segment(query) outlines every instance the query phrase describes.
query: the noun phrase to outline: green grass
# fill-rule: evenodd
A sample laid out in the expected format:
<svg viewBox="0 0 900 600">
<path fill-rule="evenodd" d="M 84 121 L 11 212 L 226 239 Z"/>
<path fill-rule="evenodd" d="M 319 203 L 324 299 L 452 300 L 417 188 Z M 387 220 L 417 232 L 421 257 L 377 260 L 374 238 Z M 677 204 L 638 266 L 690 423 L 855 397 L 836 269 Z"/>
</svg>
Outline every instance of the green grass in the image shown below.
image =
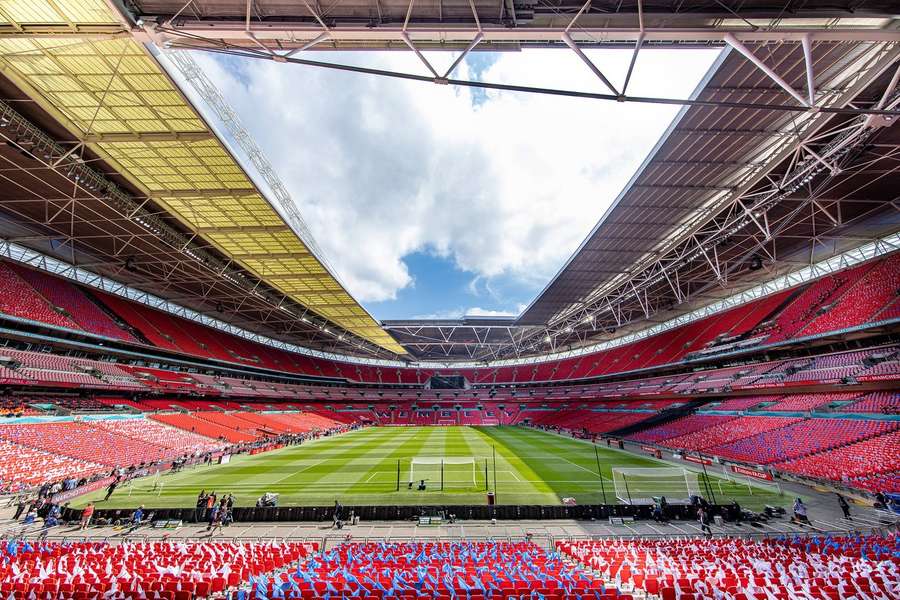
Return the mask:
<svg viewBox="0 0 900 600">
<path fill-rule="evenodd" d="M 104 490 L 74 500 L 72 506 L 83 506 L 90 500 L 97 501 L 98 508 L 127 508 L 142 504 L 155 508 L 192 506 L 200 489 L 235 494 L 239 506 L 251 506 L 263 492 L 278 492 L 280 505 L 330 505 L 336 498 L 346 505 L 449 504 L 482 504 L 486 502 L 485 463 L 491 490 L 495 486 L 492 453 L 496 450 L 496 491 L 500 504 L 560 504 L 563 497 L 574 497 L 579 504 L 603 503 L 603 488 L 608 503 L 616 503 L 611 477 L 612 467 L 647 468 L 669 466 L 656 460 L 602 447 L 598 448 L 604 487 L 598 474 L 594 448 L 589 444 L 534 430 L 515 427 L 387 427 L 365 429 L 341 436 L 258 455 L 233 457 L 231 464 L 195 468 L 182 472 L 141 479 L 119 489 L 109 501 L 103 502 Z M 752 489 L 713 476 L 713 487 L 718 500 L 734 498 L 749 508 L 759 508 L 766 504 L 784 504 L 786 500 L 767 490 Z M 417 467 L 417 477 L 428 478 L 428 491 L 407 490 L 411 458 L 424 457 L 474 457 L 476 466 L 464 465 L 447 465 L 444 470 L 444 491 L 440 489 L 440 466 Z M 633 495 L 667 494 L 667 489 L 630 489 Z M 400 465 L 400 491 L 396 491 L 398 461 Z"/>
</svg>

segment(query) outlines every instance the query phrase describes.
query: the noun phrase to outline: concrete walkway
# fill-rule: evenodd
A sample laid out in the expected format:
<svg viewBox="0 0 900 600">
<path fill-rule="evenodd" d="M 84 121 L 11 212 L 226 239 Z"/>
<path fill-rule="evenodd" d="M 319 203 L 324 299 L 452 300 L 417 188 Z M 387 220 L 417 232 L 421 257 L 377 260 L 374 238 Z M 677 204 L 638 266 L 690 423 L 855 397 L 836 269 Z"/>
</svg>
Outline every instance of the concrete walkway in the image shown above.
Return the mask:
<svg viewBox="0 0 900 600">
<path fill-rule="evenodd" d="M 365 522 L 336 531 L 329 523 L 286 522 L 264 523 L 236 523 L 211 537 L 204 524 L 187 523 L 173 530 L 143 526 L 132 532 L 128 528 L 94 527 L 81 531 L 70 525 L 43 529 L 39 523 L 26 528 L 12 521 L 13 510 L 3 504 L 0 510 L 0 536 L 11 537 L 82 540 L 86 539 L 111 541 L 163 539 L 176 540 L 301 540 L 318 541 L 326 548 L 345 540 L 349 535 L 354 541 L 373 540 L 447 539 L 524 539 L 529 533 L 537 543 L 549 546 L 555 539 L 587 537 L 670 536 L 701 535 L 697 521 L 672 521 L 667 524 L 639 521 L 613 525 L 606 521 L 549 520 L 524 521 L 468 521 L 451 524 L 419 526 L 415 523 L 393 521 Z M 822 498 L 808 503 L 811 526 L 792 525 L 787 517 L 773 520 L 759 526 L 729 524 L 711 525 L 715 535 L 767 535 L 836 532 L 861 532 L 897 529 L 900 520 L 894 515 L 868 507 L 853 506 L 852 521 L 843 519 L 834 499 Z"/>
</svg>

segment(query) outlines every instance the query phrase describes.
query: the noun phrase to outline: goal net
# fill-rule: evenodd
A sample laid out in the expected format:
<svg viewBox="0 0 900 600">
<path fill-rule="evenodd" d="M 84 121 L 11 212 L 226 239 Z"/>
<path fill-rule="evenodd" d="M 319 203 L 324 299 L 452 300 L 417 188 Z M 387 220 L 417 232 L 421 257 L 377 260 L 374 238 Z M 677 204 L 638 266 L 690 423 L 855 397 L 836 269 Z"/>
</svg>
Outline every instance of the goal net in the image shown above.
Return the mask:
<svg viewBox="0 0 900 600">
<path fill-rule="evenodd" d="M 739 492 L 743 495 L 745 493 L 752 496 L 754 493 L 754 488 L 759 491 L 765 491 L 774 494 L 783 495 L 784 493 L 779 483 L 775 481 L 765 481 L 731 472 L 728 467 L 722 466 L 721 479 L 716 479 L 716 488 L 719 494 L 724 497 L 734 495 Z"/>
<path fill-rule="evenodd" d="M 616 496 L 619 501 L 626 504 L 646 504 L 653 503 L 655 498 L 665 496 L 668 501 L 686 501 L 693 495 L 700 495 L 700 485 L 697 473 L 680 468 L 612 468 L 613 482 Z"/>
<path fill-rule="evenodd" d="M 477 471 L 474 457 L 415 457 L 411 459 L 410 472 L 410 483 L 416 483 L 424 479 L 427 485 L 441 489 L 452 488 L 470 488 L 477 487 Z"/>
</svg>

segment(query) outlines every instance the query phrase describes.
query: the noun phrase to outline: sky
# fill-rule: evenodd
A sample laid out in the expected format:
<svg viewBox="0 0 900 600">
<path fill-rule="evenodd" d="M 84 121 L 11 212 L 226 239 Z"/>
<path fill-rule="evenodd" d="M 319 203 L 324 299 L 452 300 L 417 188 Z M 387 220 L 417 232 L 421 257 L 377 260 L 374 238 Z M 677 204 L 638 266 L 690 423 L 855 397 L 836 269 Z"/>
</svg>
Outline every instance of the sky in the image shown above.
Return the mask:
<svg viewBox="0 0 900 600">
<path fill-rule="evenodd" d="M 194 57 L 223 93 L 277 171 L 328 263 L 345 287 L 378 320 L 517 315 L 540 293 L 596 224 L 678 112 L 678 106 L 636 104 L 446 86 L 199 52 Z M 454 74 L 455 78 L 605 93 L 607 89 L 572 52 L 560 50 L 530 50 L 519 52 L 469 54 Z M 713 50 L 645 50 L 640 53 L 627 93 L 634 95 L 687 98 L 719 54 Z M 305 58 L 428 75 L 426 68 L 411 52 L 351 53 L 313 52 Z M 631 55 L 630 50 L 594 50 L 586 52 L 613 83 L 621 87 Z M 457 58 L 451 53 L 425 53 L 441 73 Z M 195 102 L 215 128 L 222 128 L 201 102 Z"/>
</svg>

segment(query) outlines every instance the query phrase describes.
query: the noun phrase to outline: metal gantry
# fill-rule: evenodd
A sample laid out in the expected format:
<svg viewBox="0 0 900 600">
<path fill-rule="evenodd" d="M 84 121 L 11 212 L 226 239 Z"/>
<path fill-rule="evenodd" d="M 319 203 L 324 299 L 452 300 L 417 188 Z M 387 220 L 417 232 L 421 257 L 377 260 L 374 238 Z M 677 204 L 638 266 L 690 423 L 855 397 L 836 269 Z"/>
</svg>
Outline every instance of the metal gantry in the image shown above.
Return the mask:
<svg viewBox="0 0 900 600">
<path fill-rule="evenodd" d="M 280 52 L 267 48 L 247 47 L 236 44 L 228 37 L 211 39 L 195 32 L 163 26 L 150 22 L 142 22 L 148 40 L 166 49 L 203 51 L 324 69 L 338 70 L 417 82 L 501 91 L 548 95 L 624 103 L 663 104 L 682 106 L 712 106 L 769 110 L 790 113 L 814 112 L 836 114 L 893 114 L 897 111 L 872 107 L 836 106 L 814 101 L 815 90 L 811 86 L 804 97 L 761 59 L 756 56 L 749 44 L 762 46 L 768 44 L 800 44 L 807 50 L 813 43 L 856 42 L 900 43 L 900 32 L 879 30 L 819 31 L 736 32 L 728 31 L 717 33 L 707 40 L 712 47 L 730 46 L 746 56 L 792 98 L 792 103 L 717 100 L 629 95 L 625 93 L 635 67 L 635 53 L 620 91 L 584 51 L 590 49 L 615 46 L 593 39 L 607 39 L 587 34 L 588 39 L 577 42 L 568 31 L 553 32 L 600 80 L 609 91 L 604 93 L 582 90 L 552 88 L 521 84 L 499 83 L 480 80 L 451 78 L 451 74 L 468 53 L 474 50 L 486 36 L 481 30 L 474 33 L 469 43 L 444 74 L 440 74 L 411 39 L 409 33 L 401 29 L 397 33 L 398 39 L 421 60 L 428 74 L 409 73 L 295 56 L 299 49 Z M 805 50 L 807 81 L 812 82 L 814 76 L 811 52 Z M 689 47 L 693 45 L 669 39 L 669 45 L 676 47 Z M 645 43 L 645 32 L 638 32 L 635 42 Z M 321 42 L 307 49 L 321 49 Z M 448 31 L 440 30 L 441 38 L 448 35 Z"/>
<path fill-rule="evenodd" d="M 112 279 L 99 275 L 86 267 L 79 267 L 40 253 L 14 242 L 0 238 L 0 257 L 15 261 L 74 282 L 151 307 L 157 310 L 219 330 L 258 343 L 303 355 L 329 360 L 369 365 L 392 367 L 405 366 L 405 362 L 368 357 L 351 356 L 341 353 L 322 351 L 272 338 L 225 321 L 220 320 L 181 305 L 176 301 L 159 297 L 155 295 Z"/>
<path fill-rule="evenodd" d="M 858 154 L 879 131 L 894 124 L 894 120 L 861 116 L 851 121 L 829 128 L 812 124 L 798 139 L 788 141 L 768 167 L 755 173 L 752 181 L 730 194 L 723 194 L 723 202 L 713 210 L 697 213 L 693 221 L 682 224 L 683 233 L 660 252 L 555 316 L 545 328 L 527 334 L 520 342 L 534 351 L 541 347 L 556 351 L 561 338 L 571 345 L 573 337 L 582 344 L 598 331 L 616 329 L 640 320 L 648 320 L 672 307 L 689 303 L 715 288 L 723 288 L 736 284 L 731 276 L 753 261 L 790 264 L 778 252 L 774 241 L 785 239 L 798 221 L 808 221 L 812 228 L 797 241 L 801 245 L 792 249 L 792 255 L 802 251 L 805 242 L 809 265 L 815 262 L 816 247 L 831 238 L 851 239 L 838 233 L 843 224 L 842 207 L 844 199 L 831 193 L 843 176 L 881 163 L 886 170 L 878 176 L 900 180 L 900 143 L 879 144 L 872 157 Z M 900 90 L 897 86 L 900 70 L 898 66 L 877 105 L 890 108 L 900 106 Z M 880 59 L 882 67 L 872 66 L 877 73 L 895 64 L 897 54 L 895 50 Z M 880 209 L 885 203 L 898 209 L 895 198 L 873 199 L 872 206 Z M 770 169 L 787 160 L 785 172 L 772 174 Z"/>
<path fill-rule="evenodd" d="M 384 328 L 390 332 L 421 362 L 436 361 L 442 364 L 448 364 L 454 361 L 467 361 L 473 364 L 486 364 L 501 356 L 501 352 L 510 347 L 517 348 L 525 336 L 532 328 L 519 326 L 511 319 L 497 319 L 493 321 L 489 319 L 465 319 L 456 321 L 383 321 Z"/>
<path fill-rule="evenodd" d="M 3 201 L 4 211 L 17 217 L 22 225 L 44 229 L 46 233 L 26 233 L 7 240 L 19 244 L 52 245 L 57 255 L 67 248 L 70 263 L 93 268 L 132 280 L 134 285 L 150 287 L 176 304 L 202 301 L 207 304 L 228 303 L 229 310 L 258 312 L 257 322 L 285 334 L 336 349 L 347 347 L 353 338 L 337 339 L 339 333 L 306 335 L 301 330 L 325 331 L 331 324 L 307 311 L 288 296 L 277 294 L 235 267 L 232 261 L 224 260 L 196 235 L 179 232 L 160 215 L 150 210 L 149 198 L 134 197 L 91 166 L 82 156 L 83 141 L 63 146 L 22 116 L 6 102 L 0 101 L 0 138 L 26 158 L 28 165 L 6 162 L 11 171 L 1 175 L 6 184 L 28 191 L 21 200 L 7 199 Z M 29 180 L 41 187 L 43 209 L 41 219 L 27 209 L 36 202 L 27 186 Z M 382 353 L 376 347 L 361 339 L 354 341 L 358 348 L 377 357 Z M 151 242 L 157 253 L 151 256 L 142 249 L 142 242 Z M 26 181 L 12 179 L 12 171 L 22 176 Z M 88 227 L 96 232 L 90 235 L 80 233 Z"/>
<path fill-rule="evenodd" d="M 568 348 L 545 340 L 540 353 L 534 353 L 532 348 L 523 348 L 521 353 L 489 354 L 486 359 L 463 360 L 451 357 L 452 345 L 445 342 L 461 332 L 467 332 L 476 326 L 449 322 L 438 325 L 422 323 L 391 323 L 386 326 L 396 333 L 413 338 L 409 345 L 418 347 L 428 357 L 414 364 L 424 368 L 471 368 L 488 366 L 495 367 L 535 364 L 598 353 L 635 342 L 691 323 L 779 292 L 849 268 L 869 260 L 900 250 L 900 233 L 894 233 L 872 240 L 825 259 L 773 277 L 738 293 L 717 299 L 694 310 L 644 326 L 606 340 Z M 526 333 L 533 330 L 546 336 L 547 330 L 543 328 L 513 327 L 496 324 L 495 329 L 508 329 L 509 338 L 519 344 Z M 431 325 L 442 330 L 436 337 Z M 476 348 L 471 355 L 479 356 Z"/>
</svg>

